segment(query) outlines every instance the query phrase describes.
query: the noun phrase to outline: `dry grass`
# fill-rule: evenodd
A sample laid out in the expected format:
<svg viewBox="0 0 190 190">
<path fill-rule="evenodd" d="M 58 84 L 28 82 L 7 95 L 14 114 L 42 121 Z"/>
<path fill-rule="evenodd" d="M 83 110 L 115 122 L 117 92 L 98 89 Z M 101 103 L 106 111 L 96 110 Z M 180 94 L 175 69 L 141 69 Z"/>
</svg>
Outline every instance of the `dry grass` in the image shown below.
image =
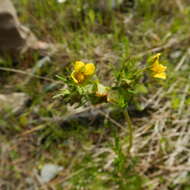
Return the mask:
<svg viewBox="0 0 190 190">
<path fill-rule="evenodd" d="M 1 114 L 0 125 L 0 190 L 7 190 L 40 190 L 57 190 L 61 189 L 68 190 L 102 190 L 106 189 L 153 190 L 190 190 L 189 176 L 190 168 L 189 152 L 190 136 L 190 111 L 189 106 L 190 102 L 189 67 L 190 54 L 189 47 L 189 22 L 188 18 L 190 6 L 188 2 L 179 0 L 165 2 L 161 1 L 155 16 L 146 6 L 133 10 L 129 9 L 127 13 L 117 12 L 113 25 L 103 29 L 99 25 L 93 28 L 91 24 L 85 24 L 83 29 L 71 29 L 68 21 L 65 26 L 57 21 L 56 28 L 53 24 L 54 18 L 58 14 L 37 4 L 33 7 L 28 1 L 18 3 L 19 11 L 24 6 L 22 20 L 34 24 L 33 28 L 44 36 L 41 37 L 54 42 L 64 42 L 64 48 L 55 54 L 50 56 L 51 64 L 47 65 L 36 71 L 35 67 L 39 63 L 33 64 L 35 58 L 31 61 L 21 61 L 23 66 L 27 62 L 26 67 L 35 73 L 27 73 L 22 67 L 10 68 L 6 64 L 2 66 L 3 74 L 2 80 L 4 85 L 1 92 L 12 91 L 23 91 L 31 96 L 32 101 L 31 105 L 25 108 L 22 113 L 17 115 Z M 64 73 L 63 68 L 75 59 L 81 58 L 85 60 L 93 59 L 98 65 L 98 73 L 105 83 L 110 83 L 112 77 L 108 63 L 117 65 L 118 61 L 123 55 L 121 45 L 128 47 L 127 52 L 134 57 L 142 58 L 140 64 L 143 64 L 147 55 L 160 51 L 164 54 L 164 62 L 168 62 L 168 79 L 156 86 L 150 85 L 150 92 L 141 97 L 141 104 L 148 113 L 144 115 L 140 111 L 140 118 L 131 112 L 134 128 L 134 144 L 132 150 L 133 159 L 126 161 L 127 143 L 127 127 L 121 116 L 115 117 L 104 106 L 77 109 L 72 107 L 67 108 L 67 114 L 65 114 L 66 106 L 61 101 L 52 99 L 58 85 L 55 76 L 58 72 Z M 46 184 L 41 183 L 39 170 L 46 162 L 61 165 L 65 168 L 55 179 Z M 35 9 L 35 14 L 31 17 L 27 10 Z M 75 121 L 80 115 L 80 119 L 70 125 L 68 118 Z M 63 10 L 77 6 L 68 4 L 68 7 L 62 7 Z M 123 42 L 123 37 L 128 36 L 128 44 Z M 62 18 L 64 11 L 60 13 L 59 22 Z M 123 172 L 121 166 L 128 169 Z M 121 30 L 117 29 L 119 22 Z M 51 29 L 44 31 L 46 27 Z M 45 89 L 48 85 L 50 90 Z M 60 11 L 58 7 L 53 8 Z M 52 16 L 47 17 L 47 13 Z M 120 152 L 121 148 L 124 155 Z M 83 122 L 88 120 L 87 124 Z"/>
</svg>

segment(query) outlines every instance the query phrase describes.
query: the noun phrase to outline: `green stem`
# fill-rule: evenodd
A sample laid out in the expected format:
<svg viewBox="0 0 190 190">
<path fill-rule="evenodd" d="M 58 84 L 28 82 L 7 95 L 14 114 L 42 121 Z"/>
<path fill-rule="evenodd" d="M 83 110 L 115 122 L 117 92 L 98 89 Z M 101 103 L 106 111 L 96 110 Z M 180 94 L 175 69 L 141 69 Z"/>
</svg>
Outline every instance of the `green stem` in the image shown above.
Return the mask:
<svg viewBox="0 0 190 190">
<path fill-rule="evenodd" d="M 125 114 L 125 118 L 127 122 L 129 131 L 129 143 L 127 151 L 128 151 L 128 155 L 132 154 L 131 153 L 131 149 L 133 145 L 133 127 L 131 119 L 129 115 L 128 110 L 127 110 L 123 113 Z"/>
</svg>

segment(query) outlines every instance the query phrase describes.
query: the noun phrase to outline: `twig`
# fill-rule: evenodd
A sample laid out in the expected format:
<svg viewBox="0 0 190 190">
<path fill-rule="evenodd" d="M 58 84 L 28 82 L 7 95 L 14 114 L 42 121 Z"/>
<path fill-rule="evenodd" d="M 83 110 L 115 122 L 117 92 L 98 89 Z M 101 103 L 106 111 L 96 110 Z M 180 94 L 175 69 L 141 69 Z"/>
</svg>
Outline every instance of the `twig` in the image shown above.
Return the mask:
<svg viewBox="0 0 190 190">
<path fill-rule="evenodd" d="M 176 67 L 175 67 L 174 71 L 178 71 L 184 63 L 187 57 L 188 53 L 188 51 L 187 51 L 180 60 Z"/>
<path fill-rule="evenodd" d="M 183 110 L 184 105 L 186 96 L 187 96 L 188 91 L 190 87 L 189 83 L 188 85 L 186 85 L 182 99 L 180 103 L 179 110 L 178 109 L 178 113 L 180 116 Z"/>
<path fill-rule="evenodd" d="M 47 77 L 43 77 L 38 75 L 32 74 L 25 71 L 11 68 L 4 67 L 0 67 L 0 70 L 8 72 L 12 72 L 25 75 L 40 79 L 52 82 L 59 82 L 55 80 Z"/>
<path fill-rule="evenodd" d="M 184 11 L 184 6 L 182 4 L 181 0 L 175 0 L 176 4 L 178 7 L 180 12 L 183 13 Z"/>
<path fill-rule="evenodd" d="M 44 65 L 49 62 L 50 62 L 50 57 L 49 56 L 45 56 L 45 57 L 38 61 L 37 62 L 33 68 L 30 74 L 32 75 L 28 75 L 27 79 L 26 79 L 24 84 L 30 83 L 29 82 L 32 78 L 34 74 L 35 76 L 35 72 Z"/>
<path fill-rule="evenodd" d="M 100 110 L 99 109 L 99 113 L 103 115 L 104 117 L 105 115 L 105 118 L 109 120 L 111 122 L 118 127 L 122 129 L 125 129 L 121 124 L 116 121 L 107 114 L 104 112 Z"/>
<path fill-rule="evenodd" d="M 188 36 L 186 36 L 180 39 L 174 38 L 170 39 L 167 43 L 161 46 L 154 48 L 151 49 L 141 53 L 134 56 L 135 58 L 139 58 L 151 53 L 159 52 L 165 49 L 170 48 L 184 40 L 190 37 Z"/>
<path fill-rule="evenodd" d="M 33 128 L 22 133 L 20 136 L 23 136 L 28 135 L 36 131 L 43 129 L 45 126 L 46 125 L 40 125 L 38 126 Z"/>
</svg>

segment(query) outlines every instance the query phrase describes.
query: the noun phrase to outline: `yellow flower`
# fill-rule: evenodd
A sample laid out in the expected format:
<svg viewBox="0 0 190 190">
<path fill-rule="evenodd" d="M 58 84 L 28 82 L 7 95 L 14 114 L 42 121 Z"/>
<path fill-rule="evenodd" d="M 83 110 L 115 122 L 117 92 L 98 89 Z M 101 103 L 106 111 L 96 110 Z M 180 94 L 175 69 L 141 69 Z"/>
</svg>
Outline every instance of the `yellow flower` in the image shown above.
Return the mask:
<svg viewBox="0 0 190 190">
<path fill-rule="evenodd" d="M 161 73 L 166 71 L 167 67 L 165 66 L 164 66 L 157 61 L 153 63 L 151 69 L 153 72 L 157 73 Z"/>
<path fill-rule="evenodd" d="M 71 76 L 74 82 L 78 84 L 81 84 L 82 83 L 92 75 L 95 73 L 95 67 L 93 63 L 89 63 L 85 64 L 84 62 L 80 61 L 76 61 L 74 65 L 74 69 L 72 73 L 71 72 Z"/>
<path fill-rule="evenodd" d="M 84 68 L 84 74 L 87 76 L 93 75 L 95 71 L 95 67 L 93 63 L 89 63 L 85 65 Z"/>
<path fill-rule="evenodd" d="M 150 68 L 153 73 L 153 77 L 155 78 L 166 79 L 166 75 L 165 70 L 166 72 L 167 67 L 159 63 L 159 58 L 161 54 L 159 53 L 151 57 L 152 63 L 153 61 L 151 68 Z"/>
<path fill-rule="evenodd" d="M 85 63 L 81 61 L 76 61 L 74 65 L 74 71 L 79 72 L 85 65 Z"/>
</svg>

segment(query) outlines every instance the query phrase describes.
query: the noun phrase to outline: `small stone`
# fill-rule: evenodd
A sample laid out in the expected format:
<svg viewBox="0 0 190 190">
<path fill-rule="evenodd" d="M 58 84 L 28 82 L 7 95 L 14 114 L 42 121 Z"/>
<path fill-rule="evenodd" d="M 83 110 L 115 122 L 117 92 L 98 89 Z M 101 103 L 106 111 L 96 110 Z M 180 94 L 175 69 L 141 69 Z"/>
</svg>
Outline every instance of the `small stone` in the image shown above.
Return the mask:
<svg viewBox="0 0 190 190">
<path fill-rule="evenodd" d="M 47 183 L 55 177 L 56 177 L 56 176 L 59 172 L 63 170 L 63 167 L 57 165 L 51 164 L 46 164 L 46 166 L 45 164 L 41 170 L 41 176 L 40 176 L 42 183 Z"/>
<path fill-rule="evenodd" d="M 67 1 L 65 0 L 57 0 L 58 3 L 65 3 Z"/>
<path fill-rule="evenodd" d="M 173 59 L 175 59 L 181 56 L 182 52 L 179 50 L 177 51 L 175 51 L 170 54 L 170 57 Z"/>
</svg>

